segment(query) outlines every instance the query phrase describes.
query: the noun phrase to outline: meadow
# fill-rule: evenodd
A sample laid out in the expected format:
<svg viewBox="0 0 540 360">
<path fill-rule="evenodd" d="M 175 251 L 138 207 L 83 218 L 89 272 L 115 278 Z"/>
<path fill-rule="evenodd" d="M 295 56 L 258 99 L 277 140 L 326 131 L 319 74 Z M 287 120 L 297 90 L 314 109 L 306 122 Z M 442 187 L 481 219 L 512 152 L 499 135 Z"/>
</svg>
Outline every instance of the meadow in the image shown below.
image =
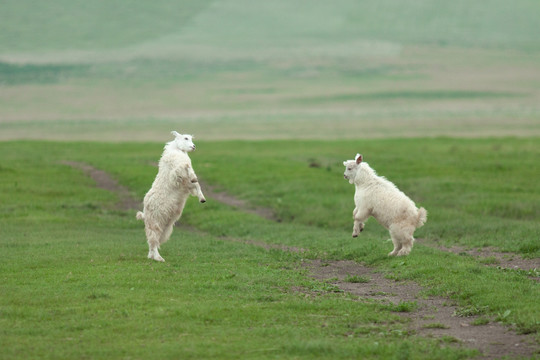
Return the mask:
<svg viewBox="0 0 540 360">
<path fill-rule="evenodd" d="M 540 339 L 539 275 L 540 263 L 540 194 L 538 157 L 540 153 L 540 43 L 537 34 L 540 5 L 534 0 L 485 1 L 339 0 L 331 2 L 304 0 L 261 2 L 242 0 L 73 1 L 55 0 L 43 4 L 4 0 L 0 12 L 0 248 L 5 258 L 0 263 L 0 359 L 146 358 L 217 359 L 407 359 L 538 358 Z M 157 171 L 156 164 L 171 130 L 195 135 L 194 167 L 209 195 L 204 205 L 191 198 L 171 239 L 160 251 L 166 263 L 148 261 L 143 225 L 134 216 Z M 342 178 L 343 162 L 358 153 L 380 174 L 391 180 L 429 213 L 427 224 L 416 232 L 417 242 L 407 258 L 387 258 L 391 245 L 387 231 L 371 219 L 358 239 L 351 238 L 354 187 Z M 107 189 L 73 163 L 103 171 L 121 186 Z M 330 272 L 339 264 L 348 266 L 344 274 L 321 276 L 313 268 Z M 448 313 L 455 326 L 438 319 L 436 313 Z M 402 296 L 403 287 L 415 290 Z"/>
<path fill-rule="evenodd" d="M 1 192 L 2 216 L 1 319 L 3 358 L 146 358 L 156 354 L 164 358 L 397 358 L 468 358 L 476 353 L 465 346 L 453 346 L 456 339 L 420 336 L 410 329 L 399 311 L 415 312 L 414 308 L 398 309 L 387 303 L 356 297 L 310 277 L 301 264 L 314 259 L 330 261 L 347 259 L 366 264 L 397 282 L 413 281 L 425 287 L 420 296 L 442 296 L 464 311 L 473 308 L 490 324 L 501 322 L 538 340 L 538 273 L 485 266 L 485 259 L 445 252 L 427 245 L 427 240 L 468 247 L 489 247 L 533 259 L 540 257 L 537 220 L 539 214 L 538 183 L 529 180 L 538 172 L 536 138 L 467 140 L 433 139 L 348 141 L 330 142 L 313 141 L 201 142 L 192 157 L 199 176 L 219 191 L 225 191 L 254 205 L 270 208 L 276 218 L 272 221 L 211 199 L 204 205 L 191 198 L 179 226 L 161 252 L 167 261 L 163 264 L 147 260 L 143 224 L 134 219 L 135 210 L 117 209 L 118 195 L 99 188 L 82 172 L 62 163 L 75 160 L 106 171 L 131 190 L 134 198 L 142 199 L 156 172 L 155 163 L 161 152 L 161 143 L 107 143 L 5 142 L 0 145 L 3 154 Z M 361 150 L 368 162 L 429 210 L 429 222 L 415 234 L 420 239 L 408 258 L 387 258 L 391 247 L 386 230 L 371 219 L 359 239 L 350 238 L 353 187 L 342 178 L 343 154 L 353 154 Z M 273 244 L 306 249 L 302 253 L 278 250 Z"/>
</svg>

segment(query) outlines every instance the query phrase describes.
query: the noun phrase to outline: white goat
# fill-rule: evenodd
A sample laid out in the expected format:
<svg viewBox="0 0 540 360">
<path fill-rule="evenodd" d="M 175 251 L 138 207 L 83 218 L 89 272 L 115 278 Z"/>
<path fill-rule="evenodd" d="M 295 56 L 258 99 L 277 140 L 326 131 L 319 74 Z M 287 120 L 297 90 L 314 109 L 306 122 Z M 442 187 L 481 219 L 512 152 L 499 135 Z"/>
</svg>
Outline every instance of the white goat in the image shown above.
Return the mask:
<svg viewBox="0 0 540 360">
<path fill-rule="evenodd" d="M 145 222 L 145 230 L 149 248 L 148 258 L 164 262 L 158 251 L 160 245 L 168 240 L 172 232 L 175 222 L 180 218 L 187 199 L 190 194 L 197 197 L 202 204 L 206 201 L 202 192 L 196 175 L 192 167 L 190 158 L 187 153 L 195 150 L 191 135 L 182 135 L 173 130 L 171 133 L 175 136 L 175 140 L 167 143 L 160 160 L 158 173 L 150 189 L 144 197 L 144 211 L 137 213 L 136 218 Z"/>
<path fill-rule="evenodd" d="M 416 228 L 421 227 L 427 220 L 427 211 L 423 208 L 418 209 L 413 201 L 402 192 L 391 182 L 385 178 L 378 176 L 374 170 L 366 163 L 362 162 L 362 155 L 357 154 L 354 160 L 349 160 L 342 162 L 346 168 L 344 176 L 350 183 L 355 185 L 355 208 L 353 212 L 354 223 L 352 236 L 357 237 L 364 227 L 364 222 L 371 216 L 375 217 L 379 223 L 389 230 L 394 246 L 394 250 L 387 255 L 391 256 L 401 256 L 410 254 L 414 241 L 413 234 Z"/>
</svg>

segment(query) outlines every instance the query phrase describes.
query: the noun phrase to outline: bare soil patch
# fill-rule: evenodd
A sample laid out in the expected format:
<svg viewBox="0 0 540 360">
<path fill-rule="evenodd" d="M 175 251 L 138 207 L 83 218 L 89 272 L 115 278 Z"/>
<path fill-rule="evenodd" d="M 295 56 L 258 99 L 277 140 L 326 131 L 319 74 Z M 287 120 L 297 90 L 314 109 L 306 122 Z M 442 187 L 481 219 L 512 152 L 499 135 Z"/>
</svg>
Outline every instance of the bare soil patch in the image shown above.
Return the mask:
<svg viewBox="0 0 540 360">
<path fill-rule="evenodd" d="M 82 171 L 96 182 L 96 187 L 109 191 L 118 195 L 119 199 L 118 203 L 114 206 L 117 210 L 127 210 L 138 209 L 141 205 L 141 201 L 136 200 L 132 195 L 127 188 L 119 184 L 111 175 L 104 171 L 95 168 L 90 165 L 84 163 L 72 161 L 63 161 L 62 164 L 68 165 Z"/>
<path fill-rule="evenodd" d="M 422 287 L 412 282 L 398 282 L 387 278 L 375 270 L 352 261 L 329 261 L 315 260 L 310 262 L 305 262 L 304 265 L 315 279 L 329 282 L 343 291 L 357 296 L 361 299 L 371 299 L 391 303 L 396 305 L 406 303 L 417 303 L 417 308 L 409 312 L 400 312 L 405 317 L 410 319 L 409 329 L 419 335 L 440 338 L 467 347 L 477 349 L 482 353 L 481 359 L 496 359 L 506 356 L 513 357 L 531 357 L 540 350 L 530 335 L 518 335 L 499 323 L 491 321 L 483 325 L 472 325 L 479 316 L 465 317 L 456 316 L 457 307 L 449 299 L 431 297 L 427 298 L 421 295 Z M 359 282 L 350 281 L 358 277 L 365 280 Z"/>
</svg>

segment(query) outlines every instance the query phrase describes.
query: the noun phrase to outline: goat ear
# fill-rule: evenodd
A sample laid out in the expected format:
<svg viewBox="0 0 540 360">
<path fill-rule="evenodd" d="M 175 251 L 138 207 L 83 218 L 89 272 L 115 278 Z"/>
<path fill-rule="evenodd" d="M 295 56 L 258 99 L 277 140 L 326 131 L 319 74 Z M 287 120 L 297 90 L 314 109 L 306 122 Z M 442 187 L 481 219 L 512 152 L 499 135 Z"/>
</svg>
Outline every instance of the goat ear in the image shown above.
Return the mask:
<svg viewBox="0 0 540 360">
<path fill-rule="evenodd" d="M 343 165 L 346 166 L 347 166 L 347 161 L 343 161 Z"/>
<path fill-rule="evenodd" d="M 173 130 L 172 132 L 171 130 L 171 134 L 176 137 L 178 137 L 182 135 L 177 132 Z"/>
<path fill-rule="evenodd" d="M 356 164 L 360 164 L 362 161 L 362 156 L 361 154 L 357 154 L 355 158 L 356 162 Z"/>
</svg>

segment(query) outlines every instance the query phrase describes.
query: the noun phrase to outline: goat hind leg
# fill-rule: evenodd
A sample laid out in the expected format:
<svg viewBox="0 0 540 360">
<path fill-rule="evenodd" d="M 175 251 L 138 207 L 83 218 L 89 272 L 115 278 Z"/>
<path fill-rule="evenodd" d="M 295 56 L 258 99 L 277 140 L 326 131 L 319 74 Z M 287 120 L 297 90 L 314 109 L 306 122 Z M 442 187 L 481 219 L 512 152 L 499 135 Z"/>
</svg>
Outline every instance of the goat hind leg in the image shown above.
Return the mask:
<svg viewBox="0 0 540 360">
<path fill-rule="evenodd" d="M 160 255 L 158 251 L 160 243 L 160 239 L 162 231 L 155 228 L 151 228 L 150 226 L 146 226 L 145 230 L 146 232 L 147 240 L 149 245 L 149 249 L 148 258 L 158 261 L 163 262 L 165 261 Z"/>
<path fill-rule="evenodd" d="M 392 241 L 394 246 L 393 251 L 392 251 L 387 255 L 390 256 L 395 256 L 401 251 L 402 247 L 402 243 L 400 239 L 401 234 L 399 230 L 393 226 L 391 226 L 389 230 Z"/>
<path fill-rule="evenodd" d="M 414 227 L 397 224 L 390 227 L 390 232 L 394 246 L 394 250 L 388 256 L 406 256 L 411 252 L 414 240 L 412 235 L 414 231 Z"/>
<path fill-rule="evenodd" d="M 397 254 L 397 256 L 404 256 L 408 255 L 411 251 L 413 246 L 414 240 L 413 235 L 412 237 L 412 232 L 405 232 L 407 233 L 403 235 L 401 243 L 402 244 L 402 248 Z M 411 231 L 414 231 L 414 227 L 413 230 Z"/>
<path fill-rule="evenodd" d="M 159 242 L 160 245 L 168 241 L 171 235 L 173 230 L 174 222 L 165 227 L 165 228 L 160 237 Z"/>
</svg>

